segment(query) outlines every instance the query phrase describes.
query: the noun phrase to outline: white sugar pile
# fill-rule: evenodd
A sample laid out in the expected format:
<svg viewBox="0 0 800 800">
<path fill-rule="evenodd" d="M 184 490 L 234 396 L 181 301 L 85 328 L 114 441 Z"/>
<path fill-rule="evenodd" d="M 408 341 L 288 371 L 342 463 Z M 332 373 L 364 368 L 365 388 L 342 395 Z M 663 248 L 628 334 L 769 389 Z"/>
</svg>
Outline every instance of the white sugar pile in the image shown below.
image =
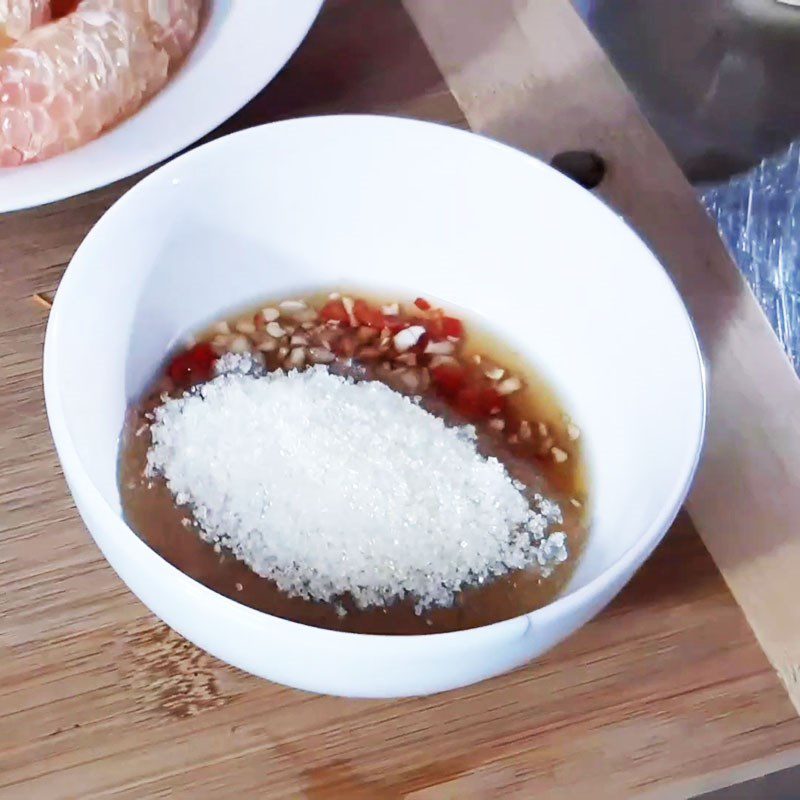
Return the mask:
<svg viewBox="0 0 800 800">
<path fill-rule="evenodd" d="M 287 593 L 329 602 L 349 592 L 358 606 L 383 605 L 411 594 L 419 609 L 451 603 L 458 589 L 517 568 L 536 565 L 545 572 L 567 557 L 563 532 L 547 533 L 549 525 L 561 520 L 558 506 L 537 496 L 532 506 L 498 460 L 481 456 L 476 449 L 474 428 L 451 428 L 406 397 L 377 382 L 355 382 L 316 367 L 303 372 L 275 372 L 259 376 L 237 372 L 221 375 L 181 398 L 168 400 L 156 410 L 148 459 L 148 474 L 163 474 L 178 504 L 189 504 L 205 539 L 229 548 L 256 573 L 273 580 Z"/>
</svg>

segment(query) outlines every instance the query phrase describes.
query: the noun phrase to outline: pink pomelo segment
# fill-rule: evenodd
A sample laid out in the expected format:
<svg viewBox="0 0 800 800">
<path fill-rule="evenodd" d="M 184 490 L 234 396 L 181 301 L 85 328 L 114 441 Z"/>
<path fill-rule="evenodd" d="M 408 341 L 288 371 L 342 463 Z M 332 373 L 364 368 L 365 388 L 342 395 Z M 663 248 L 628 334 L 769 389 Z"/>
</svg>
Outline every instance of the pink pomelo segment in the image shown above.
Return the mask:
<svg viewBox="0 0 800 800">
<path fill-rule="evenodd" d="M 76 10 L 61 19 L 28 32 L 16 43 L 0 52 L 0 165 L 5 167 L 45 158 L 72 149 L 93 139 L 106 128 L 134 112 L 165 84 L 172 66 L 185 56 L 197 33 L 201 0 L 81 0 Z"/>
<path fill-rule="evenodd" d="M 50 19 L 50 0 L 0 0 L 0 33 L 11 39 L 18 39 L 33 28 L 46 22 Z"/>
</svg>

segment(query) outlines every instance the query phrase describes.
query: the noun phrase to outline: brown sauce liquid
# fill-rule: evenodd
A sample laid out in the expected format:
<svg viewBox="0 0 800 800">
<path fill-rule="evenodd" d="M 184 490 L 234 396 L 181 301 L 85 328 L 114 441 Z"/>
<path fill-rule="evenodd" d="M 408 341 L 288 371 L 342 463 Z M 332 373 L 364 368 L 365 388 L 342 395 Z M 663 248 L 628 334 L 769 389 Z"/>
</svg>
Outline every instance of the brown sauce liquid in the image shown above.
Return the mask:
<svg viewBox="0 0 800 800">
<path fill-rule="evenodd" d="M 459 592 L 454 605 L 417 614 L 410 599 L 385 607 L 359 609 L 345 596 L 341 601 L 347 613 L 341 617 L 333 604 L 290 597 L 226 551 L 218 552 L 182 521 L 192 516 L 189 508 L 177 506 L 163 478 L 143 478 L 150 441 L 149 422 L 145 414 L 160 403 L 159 393 L 181 394 L 167 379 L 159 379 L 141 403 L 128 411 L 122 438 L 120 461 L 120 483 L 123 512 L 129 525 L 153 550 L 186 574 L 216 592 L 255 609 L 296 622 L 334 630 L 376 634 L 422 634 L 463 630 L 502 621 L 544 606 L 560 594 L 575 569 L 586 540 L 587 485 L 585 468 L 580 452 L 580 440 L 573 441 L 568 434 L 568 421 L 553 394 L 515 352 L 467 321 L 463 348 L 457 355 L 459 361 L 473 369 L 471 357 L 476 352 L 524 380 L 525 388 L 509 396 L 503 414 L 509 430 L 516 430 L 521 419 L 531 421 L 533 434 L 529 441 L 508 441 L 508 434 L 490 429 L 485 422 L 476 423 L 479 450 L 485 455 L 498 457 L 513 477 L 560 504 L 564 520 L 557 528 L 566 532 L 569 558 L 544 579 L 536 571 L 518 570 Z M 422 406 L 453 424 L 463 424 L 467 421 L 432 389 L 421 392 Z M 547 449 L 551 442 L 568 455 L 567 460 L 557 464 Z M 363 362 L 364 378 L 381 379 L 373 363 Z M 305 296 L 309 305 L 319 309 L 327 294 Z M 252 320 L 252 310 L 230 320 L 231 329 L 237 320 Z M 267 368 L 277 368 L 273 354 L 266 354 Z M 330 369 L 344 373 L 348 369 L 333 363 Z M 546 436 L 539 432 L 538 422 L 547 426 Z"/>
</svg>

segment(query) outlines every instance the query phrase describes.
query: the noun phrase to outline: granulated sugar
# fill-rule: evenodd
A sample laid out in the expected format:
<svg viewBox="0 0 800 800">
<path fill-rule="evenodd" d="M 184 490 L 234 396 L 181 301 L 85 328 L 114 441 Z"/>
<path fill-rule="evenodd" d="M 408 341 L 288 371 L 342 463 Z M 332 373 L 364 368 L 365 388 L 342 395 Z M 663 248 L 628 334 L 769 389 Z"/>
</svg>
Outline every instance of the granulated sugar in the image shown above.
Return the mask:
<svg viewBox="0 0 800 800">
<path fill-rule="evenodd" d="M 155 412 L 148 461 L 149 475 L 163 474 L 178 504 L 188 504 L 206 541 L 227 547 L 258 574 L 274 580 L 283 591 L 311 599 L 331 602 L 348 593 L 358 606 L 385 605 L 398 598 L 413 596 L 418 609 L 449 604 L 458 590 L 512 570 L 532 566 L 545 572 L 567 558 L 564 533 L 547 531 L 561 519 L 557 505 L 535 497 L 532 505 L 499 460 L 478 454 L 473 427 L 449 427 L 408 398 L 375 381 L 352 382 L 319 366 L 300 372 L 273 372 L 263 375 L 227 372 L 180 398 L 166 400 Z"/>
</svg>

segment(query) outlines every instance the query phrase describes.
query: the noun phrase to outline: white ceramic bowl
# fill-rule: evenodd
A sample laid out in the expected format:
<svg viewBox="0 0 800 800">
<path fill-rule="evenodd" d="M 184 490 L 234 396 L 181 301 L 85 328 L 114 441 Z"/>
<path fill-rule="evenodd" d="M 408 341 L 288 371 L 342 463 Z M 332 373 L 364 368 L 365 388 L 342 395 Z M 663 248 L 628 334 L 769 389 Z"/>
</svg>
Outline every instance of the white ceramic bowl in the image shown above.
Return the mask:
<svg viewBox="0 0 800 800">
<path fill-rule="evenodd" d="M 72 196 L 110 183 L 153 165 L 186 147 L 218 126 L 255 96 L 281 69 L 303 39 L 321 7 L 322 0 L 205 0 L 205 14 L 200 34 L 189 56 L 166 86 L 135 114 L 95 140 L 71 152 L 37 163 L 0 170 L 0 212 L 30 207 Z"/>
<path fill-rule="evenodd" d="M 704 427 L 704 379 L 698 346 L 684 306 L 661 266 L 637 236 L 601 202 L 541 162 L 487 139 L 445 127 L 408 120 L 354 116 L 293 120 L 247 130 L 199 148 L 158 169 L 120 199 L 100 220 L 77 251 L 61 283 L 50 318 L 45 345 L 44 380 L 48 417 L 65 476 L 85 523 L 111 565 L 139 598 L 171 627 L 216 656 L 256 675 L 308 690 L 352 696 L 399 696 L 434 692 L 468 684 L 507 671 L 546 651 L 590 619 L 619 591 L 662 538 L 684 498 L 697 463 Z M 442 298 L 480 314 L 549 378 L 584 431 L 592 479 L 593 521 L 589 543 L 566 594 L 543 609 L 484 628 L 431 636 L 385 637 L 320 630 L 268 616 L 214 593 L 163 561 L 128 528 L 121 517 L 116 474 L 119 435 L 126 405 L 137 398 L 177 338 L 230 310 L 272 296 L 341 283 Z"/>
</svg>

